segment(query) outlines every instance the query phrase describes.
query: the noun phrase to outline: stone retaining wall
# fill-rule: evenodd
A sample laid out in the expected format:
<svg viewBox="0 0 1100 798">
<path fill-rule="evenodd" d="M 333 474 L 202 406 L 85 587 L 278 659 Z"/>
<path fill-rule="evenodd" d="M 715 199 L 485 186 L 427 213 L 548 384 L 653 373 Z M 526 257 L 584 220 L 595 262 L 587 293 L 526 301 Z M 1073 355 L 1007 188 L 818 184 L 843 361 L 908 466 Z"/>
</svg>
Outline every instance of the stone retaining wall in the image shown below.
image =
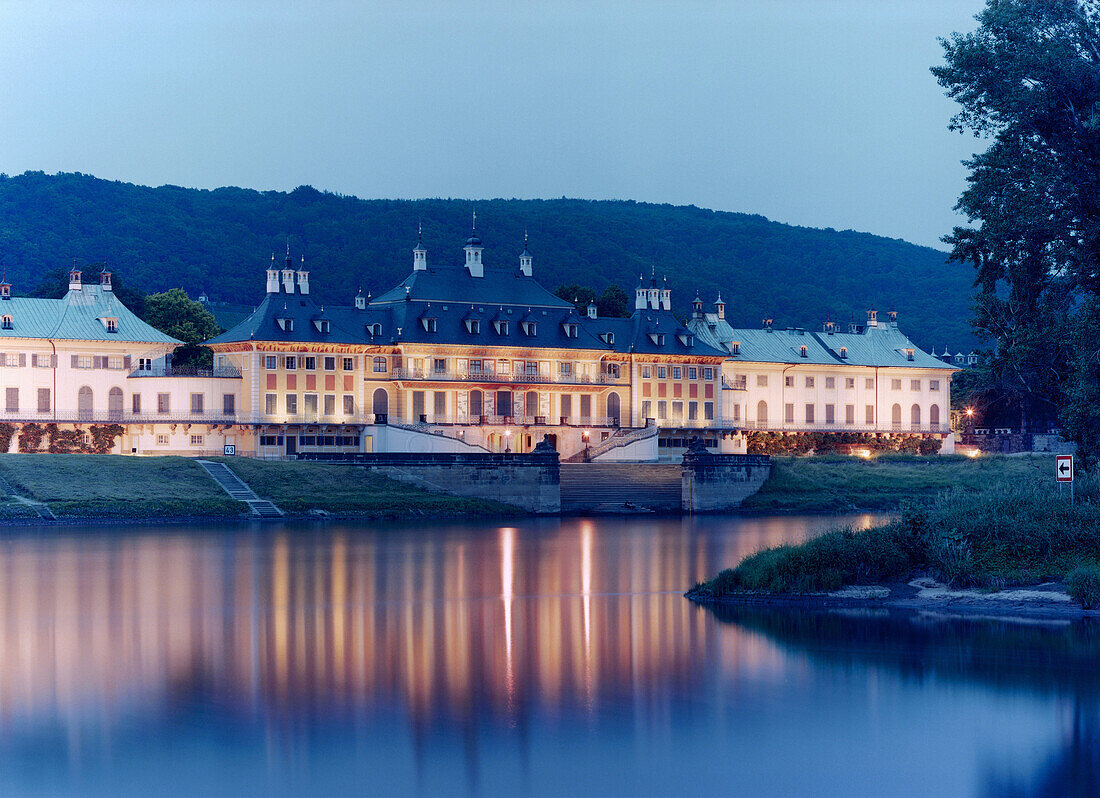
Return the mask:
<svg viewBox="0 0 1100 798">
<path fill-rule="evenodd" d="M 771 466 L 770 457 L 761 455 L 712 454 L 703 449 L 697 452 L 690 449 L 684 455 L 682 466 L 682 509 L 686 512 L 709 512 L 739 508 L 744 499 L 757 492 L 770 476 Z"/>
</svg>

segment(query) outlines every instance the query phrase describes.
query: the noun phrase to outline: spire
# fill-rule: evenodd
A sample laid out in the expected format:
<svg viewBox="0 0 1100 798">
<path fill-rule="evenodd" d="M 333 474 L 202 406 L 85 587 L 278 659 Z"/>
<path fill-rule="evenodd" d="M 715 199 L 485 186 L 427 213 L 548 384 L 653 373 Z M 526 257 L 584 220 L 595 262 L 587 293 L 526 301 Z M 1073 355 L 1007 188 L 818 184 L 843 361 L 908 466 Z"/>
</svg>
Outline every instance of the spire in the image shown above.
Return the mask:
<svg viewBox="0 0 1100 798">
<path fill-rule="evenodd" d="M 524 246 L 520 256 L 520 272 L 527 277 L 533 276 L 533 257 L 528 249 L 528 235 L 525 227 L 524 236 Z"/>
<path fill-rule="evenodd" d="M 427 263 L 426 258 L 427 252 L 422 243 L 422 220 L 418 220 L 418 239 L 417 244 L 413 251 L 414 256 L 413 271 L 427 271 Z"/>
<path fill-rule="evenodd" d="M 465 264 L 469 274 L 473 277 L 484 277 L 484 268 L 482 258 L 482 243 L 476 232 L 476 210 L 474 210 L 472 216 L 472 222 L 471 235 L 468 239 L 464 248 L 466 253 Z"/>
</svg>

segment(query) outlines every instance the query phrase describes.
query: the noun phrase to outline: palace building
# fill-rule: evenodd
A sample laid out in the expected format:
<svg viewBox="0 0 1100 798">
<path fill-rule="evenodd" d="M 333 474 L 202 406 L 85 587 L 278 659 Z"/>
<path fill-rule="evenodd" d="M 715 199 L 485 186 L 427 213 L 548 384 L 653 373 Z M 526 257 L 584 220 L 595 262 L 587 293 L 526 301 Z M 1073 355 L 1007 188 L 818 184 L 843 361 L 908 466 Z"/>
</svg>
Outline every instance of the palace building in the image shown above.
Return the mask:
<svg viewBox="0 0 1100 798">
<path fill-rule="evenodd" d="M 545 439 L 566 459 L 639 460 L 676 459 L 694 435 L 715 452 L 744 452 L 751 432 L 855 432 L 939 438 L 950 451 L 949 386 L 953 366 L 916 348 L 898 328 L 896 313 L 881 323 L 873 310 L 859 326 L 826 323 L 822 331 L 731 328 L 720 297 L 709 314 L 697 296 L 686 324 L 676 318 L 668 284 L 640 278 L 629 318 L 602 318 L 592 304 L 583 313 L 539 284 L 526 240 L 514 266 L 484 263 L 481 238 L 472 230 L 455 265 L 430 263 L 422 240 L 417 240 L 408 277 L 374 297 L 361 291 L 341 306 L 316 302 L 303 261 L 269 265 L 263 299 L 243 321 L 206 343 L 214 352 L 213 369 L 189 372 L 173 367 L 170 354 L 179 343 L 139 319 L 114 296 L 108 270 L 90 285 L 75 268 L 64 299 L 13 298 L 10 285 L 0 281 L 0 385 L 4 396 L 0 440 L 24 450 L 210 455 L 231 444 L 238 455 L 283 458 L 305 453 L 396 452 L 528 452 Z"/>
</svg>

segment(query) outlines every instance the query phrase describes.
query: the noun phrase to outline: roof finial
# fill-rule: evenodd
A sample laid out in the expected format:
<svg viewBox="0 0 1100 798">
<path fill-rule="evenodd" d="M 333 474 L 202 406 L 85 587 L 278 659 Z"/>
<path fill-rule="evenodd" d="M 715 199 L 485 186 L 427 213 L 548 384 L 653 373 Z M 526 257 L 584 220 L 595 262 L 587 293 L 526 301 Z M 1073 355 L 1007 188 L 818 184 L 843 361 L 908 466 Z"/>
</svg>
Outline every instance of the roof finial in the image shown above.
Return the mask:
<svg viewBox="0 0 1100 798">
<path fill-rule="evenodd" d="M 472 212 L 472 229 L 475 233 L 476 231 L 476 210 L 475 208 Z"/>
<path fill-rule="evenodd" d="M 524 235 L 524 243 L 525 249 L 526 249 L 528 242 L 528 230 L 525 224 Z"/>
</svg>

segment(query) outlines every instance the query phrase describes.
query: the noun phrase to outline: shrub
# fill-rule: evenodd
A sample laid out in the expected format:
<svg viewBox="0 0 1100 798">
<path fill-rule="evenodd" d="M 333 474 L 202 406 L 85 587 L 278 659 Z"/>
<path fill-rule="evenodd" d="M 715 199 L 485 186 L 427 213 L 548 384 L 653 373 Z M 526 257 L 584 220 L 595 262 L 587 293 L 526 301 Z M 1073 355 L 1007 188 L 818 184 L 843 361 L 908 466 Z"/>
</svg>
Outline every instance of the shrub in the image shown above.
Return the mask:
<svg viewBox="0 0 1100 798">
<path fill-rule="evenodd" d="M 1080 602 L 1083 608 L 1091 609 L 1100 605 L 1100 569 L 1095 565 L 1089 564 L 1079 566 L 1069 573 L 1066 578 L 1067 589 L 1071 597 Z"/>
</svg>

